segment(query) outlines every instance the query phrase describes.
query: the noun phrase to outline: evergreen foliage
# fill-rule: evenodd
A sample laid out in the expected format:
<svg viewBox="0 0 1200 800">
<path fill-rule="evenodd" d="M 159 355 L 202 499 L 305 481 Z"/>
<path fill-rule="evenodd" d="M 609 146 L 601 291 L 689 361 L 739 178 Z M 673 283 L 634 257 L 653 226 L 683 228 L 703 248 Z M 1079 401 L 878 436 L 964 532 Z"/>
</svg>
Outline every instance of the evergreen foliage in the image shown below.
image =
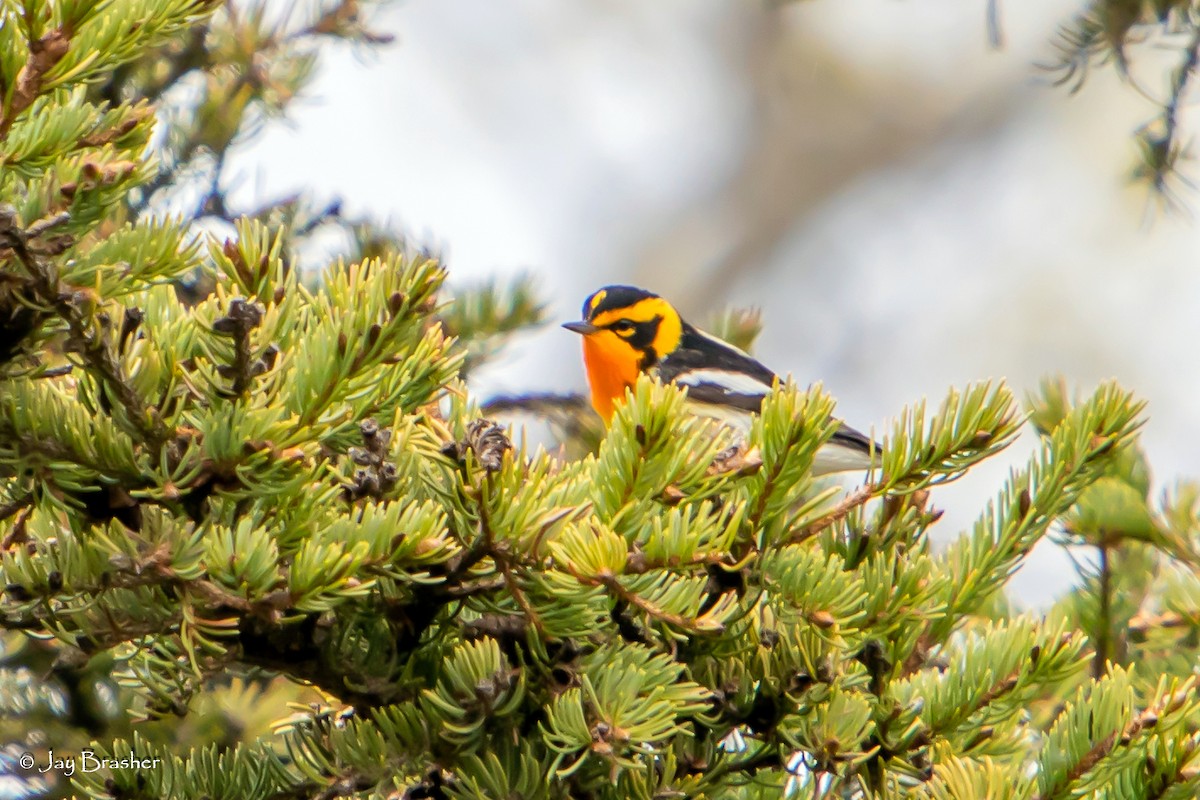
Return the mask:
<svg viewBox="0 0 1200 800">
<path fill-rule="evenodd" d="M 229 149 L 265 116 L 280 113 L 310 75 L 321 36 L 377 42 L 347 0 L 301 23 L 195 0 L 29 3 L 1 7 L 0 224 L 0 708 L 0 768 L 32 795 L 124 798 L 771 798 L 786 793 L 808 798 L 1190 798 L 1200 790 L 1200 697 L 1194 684 L 1200 636 L 1200 486 L 1185 482 L 1155 502 L 1137 439 L 1143 404 L 1113 383 L 1077 399 L 1051 381 L 1021 407 L 1003 383 L 981 383 L 903 412 L 884 440 L 881 467 L 850 491 L 813 482 L 813 454 L 834 432 L 832 399 L 819 387 L 782 386 L 767 402 L 746 443 L 684 412 L 680 391 L 641 379 L 603 438 L 574 399 L 507 398 L 489 408 L 550 414 L 573 457 L 513 443 L 509 430 L 485 418 L 466 391 L 464 372 L 542 314 L 528 281 L 449 292 L 441 264 L 389 233 L 294 198 L 237 213 L 225 201 L 222 167 Z M 1040 448 L 948 549 L 930 545 L 936 489 L 1009 445 L 1029 418 Z M 1043 617 L 1011 611 L 1002 586 L 1035 545 L 1052 537 L 1080 552 L 1080 586 Z M 310 282 L 295 266 L 317 231 L 343 231 L 348 251 Z M 116 759 L 101 769 L 39 772 L 19 765 L 23 751 L 45 766 L 50 755 Z M 748 346 L 758 319 L 735 313 L 721 319 L 719 332 Z"/>
<path fill-rule="evenodd" d="M 1138 160 L 1131 177 L 1146 184 L 1170 207 L 1181 202 L 1177 187 L 1195 188 L 1193 182 L 1179 172 L 1183 162 L 1191 158 L 1188 135 L 1182 118 L 1195 84 L 1200 58 L 1200 11 L 1191 0 L 1089 0 L 1075 17 L 1059 29 L 1054 56 L 1043 65 L 1058 85 L 1067 86 L 1072 93 L 1079 91 L 1092 69 L 1111 67 L 1122 81 L 1131 85 L 1155 107 L 1155 114 L 1135 131 L 1138 154 Z M 1170 52 L 1173 65 L 1164 80 L 1156 75 L 1138 76 L 1133 53 L 1152 63 L 1156 73 L 1162 69 L 1154 50 Z"/>
</svg>

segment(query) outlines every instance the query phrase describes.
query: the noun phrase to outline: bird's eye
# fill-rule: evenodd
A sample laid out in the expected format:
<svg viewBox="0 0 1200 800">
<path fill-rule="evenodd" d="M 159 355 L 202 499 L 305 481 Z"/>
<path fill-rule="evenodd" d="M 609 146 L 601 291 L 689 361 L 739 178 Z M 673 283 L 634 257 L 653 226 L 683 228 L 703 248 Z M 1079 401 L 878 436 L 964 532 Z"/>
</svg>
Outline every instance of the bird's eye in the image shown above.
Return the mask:
<svg viewBox="0 0 1200 800">
<path fill-rule="evenodd" d="M 635 324 L 631 321 L 627 319 L 620 319 L 611 326 L 613 330 L 619 334 L 623 334 L 628 333 L 634 330 Z"/>
</svg>

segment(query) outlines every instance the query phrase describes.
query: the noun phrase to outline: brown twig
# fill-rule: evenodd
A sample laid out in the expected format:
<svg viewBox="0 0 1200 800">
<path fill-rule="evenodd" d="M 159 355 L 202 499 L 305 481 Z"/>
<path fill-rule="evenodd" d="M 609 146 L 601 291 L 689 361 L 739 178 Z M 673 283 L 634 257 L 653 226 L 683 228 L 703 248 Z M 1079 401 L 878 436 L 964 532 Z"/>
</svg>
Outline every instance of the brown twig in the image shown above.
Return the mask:
<svg viewBox="0 0 1200 800">
<path fill-rule="evenodd" d="M 0 436 L 4 437 L 6 447 L 16 446 L 22 454 L 35 453 L 49 460 L 66 461 L 110 476 L 114 474 L 110 465 L 98 460 L 88 459 L 85 454 L 69 447 L 57 439 L 36 436 L 24 430 L 11 427 L 0 419 Z M 138 475 L 124 475 L 132 479 Z"/>
<path fill-rule="evenodd" d="M 29 55 L 25 65 L 18 75 L 7 108 L 0 109 L 0 141 L 5 138 L 16 118 L 33 103 L 41 89 L 45 76 L 68 52 L 70 45 L 69 35 L 61 28 L 55 28 L 36 40 L 29 43 Z"/>
<path fill-rule="evenodd" d="M 28 493 L 4 505 L 0 505 L 0 521 L 4 520 L 33 503 L 33 493 Z"/>
<path fill-rule="evenodd" d="M 876 484 L 867 483 L 846 495 L 832 510 L 801 530 L 793 534 L 786 540 L 785 544 L 798 544 L 815 536 L 847 516 L 855 509 L 863 505 L 872 499 L 877 488 Z"/>
<path fill-rule="evenodd" d="M 497 558 L 493 556 L 501 568 L 503 574 L 506 587 L 522 610 L 528 622 L 532 624 L 539 634 L 545 635 L 545 627 L 536 611 L 521 588 L 517 584 L 512 574 L 511 566 L 506 559 Z"/>
<path fill-rule="evenodd" d="M 625 588 L 615 575 L 583 576 L 567 565 L 567 569 L 577 580 L 586 585 L 605 587 L 623 601 L 638 609 L 652 618 L 697 634 L 714 632 L 724 628 L 722 624 L 716 622 L 716 627 L 703 627 L 696 620 L 691 620 L 665 610 Z"/>
<path fill-rule="evenodd" d="M 225 608 L 246 612 L 251 610 L 250 601 L 207 579 L 184 579 L 179 577 L 169 565 L 170 552 L 160 548 L 142 560 L 123 569 L 107 572 L 102 584 L 67 587 L 70 593 L 77 596 L 96 596 L 113 589 L 132 589 L 145 586 L 168 586 L 197 595 L 216 609 Z M 53 590 L 48 596 L 58 594 Z"/>
<path fill-rule="evenodd" d="M 1166 630 L 1194 625 L 1194 621 L 1186 618 L 1177 613 L 1170 612 L 1154 615 L 1147 615 L 1139 614 L 1130 619 L 1128 629 L 1131 634 L 1144 635 L 1151 629 L 1159 629 Z"/>
<path fill-rule="evenodd" d="M 27 523 L 32 511 L 32 502 L 33 496 L 31 492 L 24 497 L 0 508 L 0 521 L 19 511 L 18 517 L 0 543 L 0 551 L 6 552 L 15 546 L 29 541 Z"/>
</svg>

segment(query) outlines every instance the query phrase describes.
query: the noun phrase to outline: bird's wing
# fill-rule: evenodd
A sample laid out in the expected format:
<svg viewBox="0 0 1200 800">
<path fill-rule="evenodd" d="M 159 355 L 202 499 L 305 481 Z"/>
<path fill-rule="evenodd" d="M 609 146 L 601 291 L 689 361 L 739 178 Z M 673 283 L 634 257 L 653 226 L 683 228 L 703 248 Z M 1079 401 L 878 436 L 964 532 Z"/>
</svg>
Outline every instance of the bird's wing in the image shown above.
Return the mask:
<svg viewBox="0 0 1200 800">
<path fill-rule="evenodd" d="M 852 470 L 869 469 L 873 464 L 878 465 L 881 449 L 871 438 L 841 422 L 838 429 L 817 453 L 813 462 L 813 474 L 817 475 Z"/>
<path fill-rule="evenodd" d="M 880 449 L 879 445 L 873 442 L 870 437 L 850 427 L 843 422 L 828 442 L 865 454 L 869 454 L 873 448 L 877 454 Z"/>
<path fill-rule="evenodd" d="M 729 416 L 716 410 L 735 409 L 746 412 L 758 412 L 764 398 L 772 389 L 776 374 L 746 353 L 719 339 L 687 326 L 679 347 L 658 363 L 658 374 L 663 379 L 687 387 L 689 401 L 713 409 L 712 416 L 722 417 Z M 862 469 L 872 466 L 872 455 L 877 462 L 881 448 L 866 435 L 842 423 L 814 459 L 814 474 Z"/>
<path fill-rule="evenodd" d="M 739 373 L 732 373 L 716 369 L 702 369 L 689 371 L 680 375 L 674 379 L 675 384 L 688 387 L 688 397 L 693 402 L 731 407 L 748 412 L 757 412 L 771 387 Z"/>
<path fill-rule="evenodd" d="M 744 352 L 720 340 L 687 325 L 679 346 L 659 362 L 658 373 L 661 378 L 688 387 L 688 397 L 694 402 L 735 408 L 749 412 L 758 412 L 763 398 L 771 391 L 776 374 Z"/>
</svg>

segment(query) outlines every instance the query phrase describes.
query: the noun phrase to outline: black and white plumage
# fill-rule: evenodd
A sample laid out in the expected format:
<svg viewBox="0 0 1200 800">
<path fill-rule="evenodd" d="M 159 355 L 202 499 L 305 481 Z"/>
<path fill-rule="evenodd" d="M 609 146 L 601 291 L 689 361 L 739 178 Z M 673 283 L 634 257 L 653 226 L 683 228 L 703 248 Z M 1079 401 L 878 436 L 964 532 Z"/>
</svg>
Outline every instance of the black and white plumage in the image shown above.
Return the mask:
<svg viewBox="0 0 1200 800">
<path fill-rule="evenodd" d="M 653 369 L 662 380 L 687 387 L 689 404 L 693 413 L 717 419 L 744 435 L 748 433 L 752 414 L 760 410 L 763 400 L 772 390 L 777 376 L 774 372 L 745 352 L 684 322 L 679 345 L 655 364 Z M 881 447 L 864 434 L 843 423 L 817 454 L 813 466 L 814 475 L 870 468 L 873 458 L 877 464 Z"/>
</svg>

